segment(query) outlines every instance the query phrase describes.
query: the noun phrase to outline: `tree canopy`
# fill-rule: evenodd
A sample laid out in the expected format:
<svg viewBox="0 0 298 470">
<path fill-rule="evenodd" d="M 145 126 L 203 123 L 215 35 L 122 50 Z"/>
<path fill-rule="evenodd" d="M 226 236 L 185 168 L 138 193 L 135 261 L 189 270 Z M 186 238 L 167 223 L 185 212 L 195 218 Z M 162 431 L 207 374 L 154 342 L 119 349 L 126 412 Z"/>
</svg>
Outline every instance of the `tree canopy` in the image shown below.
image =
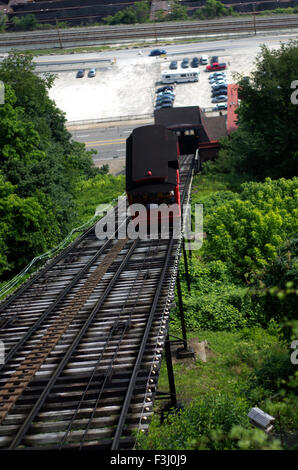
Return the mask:
<svg viewBox="0 0 298 470">
<path fill-rule="evenodd" d="M 2 63 L 0 69 L 0 79 L 5 83 L 5 102 L 0 107 L 0 173 L 1 177 L 0 216 L 1 224 L 0 243 L 2 248 L 0 274 L 5 276 L 13 273 L 33 257 L 51 246 L 67 233 L 77 217 L 76 186 L 81 179 L 87 179 L 99 173 L 98 169 L 93 166 L 91 151 L 86 151 L 84 144 L 74 142 L 65 127 L 66 118 L 49 97 L 48 92 L 53 83 L 54 78 L 51 74 L 43 78 L 34 73 L 33 58 L 31 54 L 20 52 L 12 52 Z M 19 248 L 22 242 L 23 248 Z"/>
<path fill-rule="evenodd" d="M 291 41 L 287 43 L 282 43 L 280 48 L 272 50 L 263 45 L 250 78 L 238 76 L 240 87 L 241 104 L 238 110 L 238 130 L 233 132 L 228 140 L 223 143 L 223 149 L 215 166 L 228 172 L 232 166 L 238 172 L 243 172 L 257 179 L 261 180 L 268 176 L 275 178 L 283 177 L 290 178 L 297 175 L 298 161 L 298 135 L 297 131 L 298 113 L 298 105 L 290 98 L 293 92 L 292 83 L 297 79 L 298 61 L 298 41 Z"/>
</svg>

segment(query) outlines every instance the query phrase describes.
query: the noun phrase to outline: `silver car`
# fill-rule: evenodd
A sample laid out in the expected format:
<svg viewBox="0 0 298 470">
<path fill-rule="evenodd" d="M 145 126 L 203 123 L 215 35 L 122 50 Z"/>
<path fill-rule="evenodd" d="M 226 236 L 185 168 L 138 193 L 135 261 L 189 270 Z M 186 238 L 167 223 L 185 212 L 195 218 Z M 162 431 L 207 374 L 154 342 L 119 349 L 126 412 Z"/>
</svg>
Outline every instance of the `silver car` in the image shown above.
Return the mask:
<svg viewBox="0 0 298 470">
<path fill-rule="evenodd" d="M 91 68 L 88 75 L 90 77 L 95 77 L 96 75 L 96 69 L 95 68 Z"/>
</svg>

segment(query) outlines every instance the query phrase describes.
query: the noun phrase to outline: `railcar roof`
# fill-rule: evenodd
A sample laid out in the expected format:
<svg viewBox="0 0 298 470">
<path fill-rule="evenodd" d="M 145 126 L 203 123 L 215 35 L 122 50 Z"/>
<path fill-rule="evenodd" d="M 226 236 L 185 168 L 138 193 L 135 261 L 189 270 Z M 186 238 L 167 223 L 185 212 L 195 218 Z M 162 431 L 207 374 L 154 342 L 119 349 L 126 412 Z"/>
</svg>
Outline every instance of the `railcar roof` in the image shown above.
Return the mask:
<svg viewBox="0 0 298 470">
<path fill-rule="evenodd" d="M 177 157 L 178 147 L 178 141 L 177 137 L 172 131 L 168 130 L 163 126 L 157 125 L 141 126 L 135 129 L 127 140 L 126 155 L 126 181 L 127 189 L 132 189 L 135 185 L 150 184 L 157 180 L 160 182 L 166 182 L 176 184 L 176 170 L 178 167 Z"/>
</svg>

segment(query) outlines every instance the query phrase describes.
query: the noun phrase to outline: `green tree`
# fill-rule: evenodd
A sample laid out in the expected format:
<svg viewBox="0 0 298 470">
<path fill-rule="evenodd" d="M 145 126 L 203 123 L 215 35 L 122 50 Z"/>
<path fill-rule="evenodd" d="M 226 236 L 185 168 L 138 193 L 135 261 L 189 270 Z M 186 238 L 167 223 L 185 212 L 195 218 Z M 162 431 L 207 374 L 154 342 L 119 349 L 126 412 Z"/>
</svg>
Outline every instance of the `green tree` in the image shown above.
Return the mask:
<svg viewBox="0 0 298 470">
<path fill-rule="evenodd" d="M 244 183 L 239 198 L 232 200 L 217 208 L 204 219 L 207 232 L 207 239 L 204 246 L 204 252 L 207 259 L 220 259 L 228 264 L 231 270 L 243 276 L 247 273 L 259 271 L 268 266 L 277 255 L 279 247 L 288 239 L 292 237 L 297 233 L 298 227 L 297 223 L 298 217 L 297 203 L 298 195 L 298 179 L 288 180 L 282 179 L 273 181 L 268 178 L 264 183 Z"/>
<path fill-rule="evenodd" d="M 176 0 L 173 3 L 172 7 L 171 12 L 166 19 L 175 20 L 187 20 L 189 19 L 186 6 L 182 5 Z"/>
<path fill-rule="evenodd" d="M 264 179 L 267 175 L 274 178 L 283 177 L 290 178 L 297 175 L 298 147 L 298 135 L 297 131 L 298 113 L 298 105 L 291 100 L 292 89 L 291 85 L 297 78 L 296 70 L 298 69 L 298 41 L 291 41 L 286 44 L 282 43 L 279 49 L 270 50 L 267 46 L 262 46 L 262 51 L 256 60 L 255 69 L 249 80 L 238 76 L 240 87 L 241 102 L 238 112 L 238 130 L 234 132 L 224 146 L 224 152 L 220 153 L 218 166 L 225 162 L 226 168 L 235 168 L 237 172 L 243 172 L 257 179 Z"/>
<path fill-rule="evenodd" d="M 92 151 L 86 151 L 84 144 L 73 141 L 65 126 L 65 116 L 49 97 L 48 92 L 53 83 L 53 76 L 42 78 L 35 75 L 31 54 L 13 51 L 2 63 L 0 69 L 0 78 L 5 84 L 5 103 L 0 106 L 0 170 L 6 182 L 12 185 L 14 194 L 20 204 L 23 199 L 26 203 L 24 207 L 32 207 L 37 215 L 32 224 L 23 224 L 28 230 L 26 239 L 25 232 L 21 233 L 25 248 L 20 255 L 16 237 L 14 241 L 11 230 L 10 237 L 1 242 L 1 246 L 6 246 L 9 252 L 7 268 L 2 268 L 3 273 L 14 273 L 15 269 L 25 264 L 36 254 L 52 246 L 68 232 L 78 220 L 77 185 L 81 180 L 92 178 L 101 172 L 92 163 Z M 7 224 L 10 216 L 6 212 L 0 221 Z M 48 220 L 52 228 L 50 233 L 48 226 Z"/>
<path fill-rule="evenodd" d="M 149 20 L 150 9 L 150 5 L 149 1 L 145 0 L 141 1 L 139 1 L 134 3 L 134 7 L 136 12 L 137 20 L 138 23 L 143 23 Z"/>
<path fill-rule="evenodd" d="M 126 8 L 117 12 L 114 16 L 110 15 L 102 19 L 107 25 L 123 24 L 128 24 L 143 23 L 149 20 L 150 6 L 148 0 L 142 0 L 144 1 L 135 2 L 134 5 Z"/>
<path fill-rule="evenodd" d="M 133 24 L 137 23 L 137 16 L 136 11 L 133 7 L 129 7 L 119 11 L 113 16 L 109 16 L 104 18 L 103 19 L 105 23 L 110 25 L 121 24 Z"/>
<path fill-rule="evenodd" d="M 31 31 L 37 29 L 38 25 L 37 19 L 36 19 L 35 15 L 31 14 L 26 14 L 26 15 L 19 17 L 14 17 L 13 19 L 14 29 L 17 31 Z"/>
<path fill-rule="evenodd" d="M 251 292 L 255 301 L 263 303 L 263 309 L 266 315 L 267 322 L 272 318 L 280 323 L 286 336 L 290 339 L 291 327 L 291 321 L 297 318 L 297 298 L 298 288 L 297 284 L 298 276 L 298 240 L 295 238 L 285 242 L 278 251 L 276 258 L 255 278 Z"/>
<path fill-rule="evenodd" d="M 0 32 L 4 32 L 6 29 L 7 18 L 5 14 L 1 11 L 0 12 Z"/>
<path fill-rule="evenodd" d="M 12 184 L 5 180 L 2 173 L 0 171 L 0 274 L 0 278 L 5 279 L 8 274 L 14 274 L 19 270 L 32 258 L 40 253 L 45 251 L 53 243 L 57 242 L 59 238 L 59 228 L 56 220 L 50 208 L 50 201 L 44 196 L 40 196 L 43 198 L 42 205 L 36 197 L 21 198 L 15 193 L 16 188 Z"/>
<path fill-rule="evenodd" d="M 201 8 L 196 10 L 195 14 L 194 16 L 201 19 L 212 19 L 212 18 L 225 16 L 232 15 L 234 11 L 233 8 L 226 8 L 224 4 L 219 1 L 215 0 L 206 0 L 206 1 L 205 5 Z"/>
</svg>

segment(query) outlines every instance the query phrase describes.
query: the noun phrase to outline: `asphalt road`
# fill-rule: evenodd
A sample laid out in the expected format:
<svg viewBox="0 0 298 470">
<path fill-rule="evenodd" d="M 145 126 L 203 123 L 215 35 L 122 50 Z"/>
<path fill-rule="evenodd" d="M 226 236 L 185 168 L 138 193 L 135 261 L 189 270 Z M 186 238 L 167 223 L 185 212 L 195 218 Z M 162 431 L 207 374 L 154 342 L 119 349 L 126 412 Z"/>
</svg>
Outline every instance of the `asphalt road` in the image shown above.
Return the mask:
<svg viewBox="0 0 298 470">
<path fill-rule="evenodd" d="M 274 34 L 262 34 L 243 38 L 207 41 L 190 43 L 167 45 L 161 47 L 167 50 L 168 55 L 186 54 L 217 53 L 220 55 L 224 51 L 228 50 L 230 53 L 242 49 L 245 55 L 245 49 L 248 49 L 255 45 L 267 44 L 269 46 L 278 46 L 280 41 L 285 41 L 298 38 L 297 32 L 281 34 L 278 33 Z M 160 46 L 153 43 L 145 48 L 137 48 L 96 52 L 60 55 L 43 56 L 35 58 L 37 63 L 64 63 L 68 61 L 76 61 L 97 58 L 108 60 L 113 60 L 116 58 L 117 61 L 133 59 L 141 52 L 145 57 L 149 55 L 150 50 Z"/>
<path fill-rule="evenodd" d="M 85 143 L 87 149 L 95 149 L 98 153 L 93 157 L 94 161 L 105 160 L 111 160 L 115 158 L 125 158 L 126 140 L 134 128 L 144 125 L 143 123 L 138 125 L 138 124 L 118 126 L 119 125 L 105 127 L 101 127 L 84 130 L 71 131 L 74 140 Z"/>
</svg>

